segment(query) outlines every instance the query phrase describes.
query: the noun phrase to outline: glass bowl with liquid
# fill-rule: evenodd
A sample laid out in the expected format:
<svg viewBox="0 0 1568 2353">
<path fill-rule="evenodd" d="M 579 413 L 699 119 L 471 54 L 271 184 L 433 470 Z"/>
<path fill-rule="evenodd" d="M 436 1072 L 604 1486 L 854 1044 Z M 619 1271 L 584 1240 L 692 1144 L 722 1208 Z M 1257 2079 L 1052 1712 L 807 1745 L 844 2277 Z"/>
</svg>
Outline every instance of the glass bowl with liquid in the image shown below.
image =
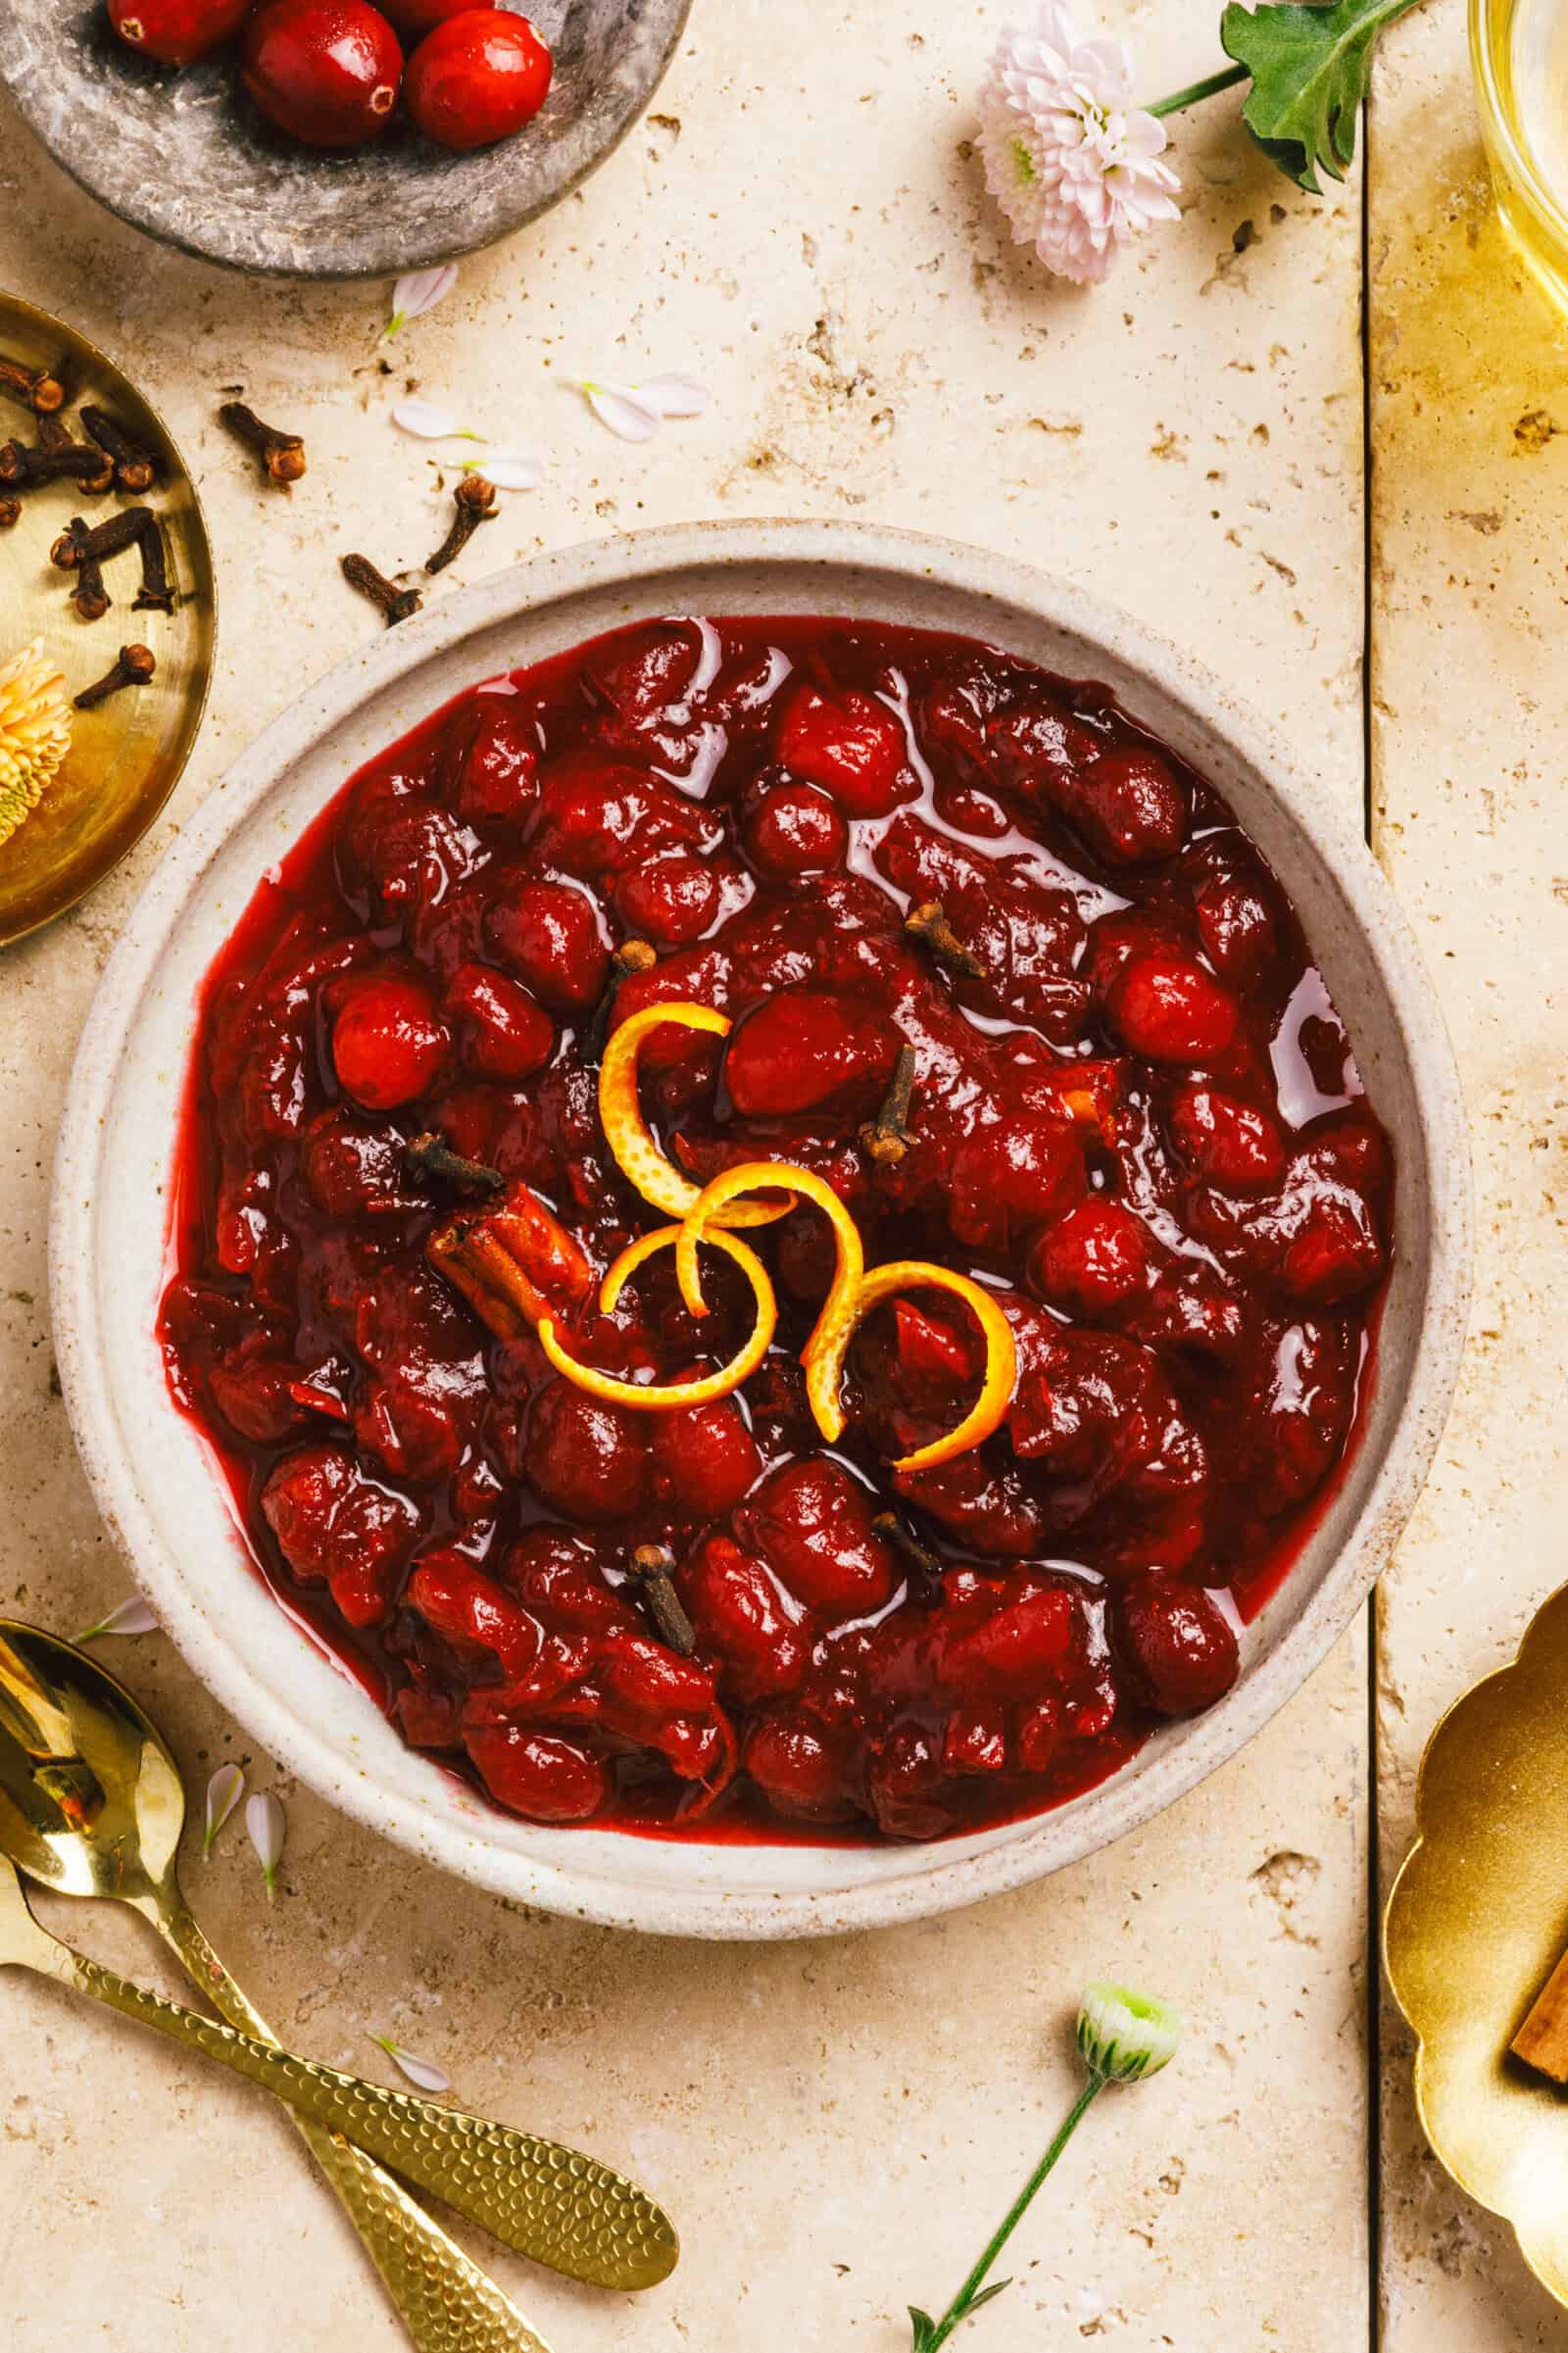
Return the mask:
<svg viewBox="0 0 1568 2353">
<path fill-rule="evenodd" d="M 1568 314 L 1568 0 L 1470 0 L 1471 45 L 1483 135 L 1501 220 L 1536 277 L 1558 308 Z"/>
</svg>

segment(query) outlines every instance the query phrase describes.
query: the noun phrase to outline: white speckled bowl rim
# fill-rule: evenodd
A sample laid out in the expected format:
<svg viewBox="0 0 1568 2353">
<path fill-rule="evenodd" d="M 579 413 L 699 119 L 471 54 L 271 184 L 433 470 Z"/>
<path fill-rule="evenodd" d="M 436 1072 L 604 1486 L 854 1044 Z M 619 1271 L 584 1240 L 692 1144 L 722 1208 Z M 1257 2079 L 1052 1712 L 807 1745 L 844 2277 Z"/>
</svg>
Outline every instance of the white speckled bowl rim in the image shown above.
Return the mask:
<svg viewBox="0 0 1568 2353">
<path fill-rule="evenodd" d="M 1147 1823 L 1251 1739 L 1323 1658 L 1382 1570 L 1422 1487 L 1452 1396 L 1466 1321 L 1470 1255 L 1469 1146 L 1451 1049 L 1405 921 L 1361 838 L 1278 737 L 1216 680 L 1148 630 L 1070 585 L 992 555 L 921 535 L 839 522 L 740 521 L 658 529 L 572 548 L 478 582 L 379 638 L 305 691 L 222 777 L 158 865 L 107 967 L 81 1038 L 58 1143 L 51 1223 L 52 1308 L 65 1401 L 98 1504 L 160 1619 L 201 1680 L 278 1762 L 355 1817 L 441 1866 L 505 1896 L 569 1915 L 652 1932 L 737 1938 L 827 1934 L 917 1919 L 1036 1880 Z M 164 1208 L 198 982 L 261 877 L 350 771 L 466 685 L 638 617 L 687 612 L 850 613 L 956 630 L 1112 687 L 1130 711 L 1216 781 L 1291 891 L 1399 1156 L 1398 1255 L 1384 1316 L 1377 1378 L 1361 1448 L 1291 1577 L 1247 1635 L 1241 1682 L 1210 1713 L 1164 1729 L 1114 1779 L 1029 1822 L 943 1842 L 854 1848 L 670 1842 L 589 1829 L 548 1831 L 496 1813 L 453 1776 L 406 1748 L 364 1691 L 300 1633 L 253 1572 L 200 1437 L 170 1402 L 151 1327 L 164 1270 Z"/>
</svg>

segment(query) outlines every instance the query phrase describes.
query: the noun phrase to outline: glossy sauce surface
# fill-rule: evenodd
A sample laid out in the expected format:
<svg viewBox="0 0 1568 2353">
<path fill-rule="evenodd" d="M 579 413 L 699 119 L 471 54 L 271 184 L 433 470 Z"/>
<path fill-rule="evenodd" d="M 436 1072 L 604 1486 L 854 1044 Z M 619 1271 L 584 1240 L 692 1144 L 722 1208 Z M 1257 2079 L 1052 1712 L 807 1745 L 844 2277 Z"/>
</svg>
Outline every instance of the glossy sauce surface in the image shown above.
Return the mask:
<svg viewBox="0 0 1568 2353">
<path fill-rule="evenodd" d="M 174 1393 L 214 1441 L 261 1573 L 372 1689 L 404 1734 L 528 1818 L 715 1838 L 928 1838 L 1039 1810 L 1112 1772 L 1161 1719 L 1210 1706 L 1236 1679 L 1236 1630 L 1286 1575 L 1352 1445 L 1392 1247 L 1393 1158 L 1287 899 L 1217 795 L 1088 685 L 1069 684 L 969 642 L 891 627 L 795 618 L 647 623 L 471 691 L 358 774 L 259 892 L 209 978 L 194 1056 L 161 1331 Z M 425 1253 L 456 1213 L 505 1209 L 575 1355 L 626 1380 L 691 1380 L 735 1352 L 751 1324 L 750 1293 L 725 1259 L 704 1262 L 712 1314 L 690 1314 L 665 1257 L 649 1261 L 611 1318 L 595 1313 L 598 1276 L 629 1239 L 666 1221 L 624 1182 L 598 1119 L 602 1039 L 640 1006 L 678 1000 L 727 1014 L 726 1040 L 660 1026 L 642 1055 L 642 1105 L 670 1160 L 698 1184 L 739 1160 L 790 1160 L 824 1177 L 855 1216 L 869 1260 L 933 1259 L 985 1283 L 1012 1325 L 1019 1374 L 1006 1422 L 980 1449 L 912 1475 L 887 1466 L 962 1419 L 983 1369 L 969 1311 L 939 1291 L 911 1291 L 866 1319 L 848 1358 L 843 1441 L 827 1449 L 806 1407 L 799 1358 L 835 1264 L 830 1225 L 809 1204 L 748 1236 L 771 1271 L 781 1314 L 770 1353 L 737 1396 L 670 1413 L 630 1412 L 554 1373 L 531 1328 L 488 1325 Z M 879 1159 L 865 1141 L 907 1046 L 915 1081 L 904 1153 Z M 425 1133 L 507 1181 L 486 1201 L 407 1156 Z M 611 951 L 632 939 L 658 959 L 616 982 Z M 636 1567 L 667 1560 L 675 1622 Z"/>
</svg>

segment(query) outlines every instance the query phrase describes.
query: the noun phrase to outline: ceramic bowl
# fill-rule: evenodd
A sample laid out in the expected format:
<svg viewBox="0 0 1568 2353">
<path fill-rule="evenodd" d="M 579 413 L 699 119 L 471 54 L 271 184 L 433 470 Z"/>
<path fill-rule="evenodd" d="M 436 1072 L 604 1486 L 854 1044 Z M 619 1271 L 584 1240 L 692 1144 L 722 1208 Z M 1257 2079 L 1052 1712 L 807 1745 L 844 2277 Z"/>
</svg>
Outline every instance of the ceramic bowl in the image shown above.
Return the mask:
<svg viewBox="0 0 1568 2353">
<path fill-rule="evenodd" d="M 11 0 L 0 12 L 0 76 L 26 122 L 60 165 L 106 207 L 140 230 L 208 261 L 262 274 L 331 280 L 396 274 L 461 257 L 520 226 L 568 194 L 612 151 L 650 101 L 675 51 L 692 0 L 527 0 L 523 9 L 552 48 L 556 71 L 544 109 L 517 136 L 467 154 L 443 153 L 400 117 L 382 140 L 355 152 L 310 150 L 270 127 L 243 96 L 233 45 L 178 73 L 138 56 L 113 34 L 102 7 L 79 0 Z"/>
<path fill-rule="evenodd" d="M 207 1686 L 276 1759 L 345 1810 L 464 1877 L 529 1904 L 639 1929 L 738 1938 L 822 1933 L 917 1918 L 1039 1878 L 1146 1822 L 1238 1749 L 1300 1685 L 1349 1620 L 1389 1554 L 1418 1493 L 1447 1409 L 1464 1326 L 1468 1264 L 1469 1153 L 1451 1052 L 1404 922 L 1365 847 L 1273 735 L 1186 658 L 1074 587 L 983 554 L 914 535 L 841 524 L 744 522 L 652 531 L 553 555 L 471 586 L 383 636 L 304 694 L 218 784 L 157 869 L 107 969 L 80 1044 L 58 1149 L 52 1227 L 53 1309 L 65 1399 L 99 1504 L 164 1625 Z M 554 654 L 599 631 L 668 612 L 842 613 L 966 633 L 1066 674 L 1104 680 L 1130 711 L 1217 783 L 1295 899 L 1381 1115 L 1399 1144 L 1399 1241 L 1364 1442 L 1286 1585 L 1247 1634 L 1241 1682 L 1209 1714 L 1167 1727 L 1115 1778 L 1064 1807 L 1023 1823 L 932 1844 L 846 1848 L 662 1842 L 589 1829 L 551 1831 L 499 1815 L 451 1775 L 406 1748 L 364 1692 L 307 1640 L 255 1576 L 200 1436 L 168 1400 L 153 1326 L 164 1270 L 163 1215 L 200 980 L 257 884 L 352 770 L 471 681 Z"/>
</svg>

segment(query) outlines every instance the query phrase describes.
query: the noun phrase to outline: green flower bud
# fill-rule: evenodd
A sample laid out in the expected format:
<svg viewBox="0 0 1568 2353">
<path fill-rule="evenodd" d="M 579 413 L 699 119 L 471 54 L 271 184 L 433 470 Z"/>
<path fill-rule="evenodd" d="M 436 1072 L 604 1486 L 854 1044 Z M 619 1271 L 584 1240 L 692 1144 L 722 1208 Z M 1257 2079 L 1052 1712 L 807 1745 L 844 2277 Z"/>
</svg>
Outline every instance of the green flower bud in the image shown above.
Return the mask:
<svg viewBox="0 0 1568 2353">
<path fill-rule="evenodd" d="M 1077 2025 L 1077 2047 L 1091 2074 L 1103 2082 L 1136 2083 L 1162 2070 L 1175 2054 L 1181 2035 L 1181 2018 L 1167 2003 L 1115 1985 L 1101 1983 L 1089 1985 L 1083 1994 Z"/>
</svg>

